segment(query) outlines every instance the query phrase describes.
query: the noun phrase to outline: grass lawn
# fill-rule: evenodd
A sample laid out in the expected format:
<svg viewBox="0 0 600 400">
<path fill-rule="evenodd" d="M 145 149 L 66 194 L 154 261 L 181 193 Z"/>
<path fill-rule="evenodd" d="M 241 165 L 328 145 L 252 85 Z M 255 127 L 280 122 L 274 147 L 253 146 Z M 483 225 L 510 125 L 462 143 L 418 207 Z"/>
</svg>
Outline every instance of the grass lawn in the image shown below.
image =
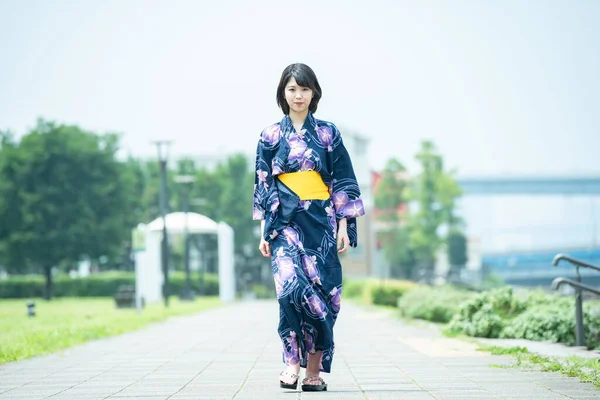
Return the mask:
<svg viewBox="0 0 600 400">
<path fill-rule="evenodd" d="M 192 302 L 183 302 L 172 296 L 169 308 L 165 308 L 162 303 L 148 304 L 139 315 L 135 309 L 116 309 L 113 298 L 60 298 L 49 301 L 35 299 L 36 317 L 27 317 L 26 299 L 10 300 L 0 300 L 0 364 L 23 359 L 38 355 L 49 353 L 91 340 L 116 335 L 143 327 L 151 323 L 163 320 L 167 317 L 192 313 L 222 305 L 217 297 L 201 297 Z"/>
</svg>

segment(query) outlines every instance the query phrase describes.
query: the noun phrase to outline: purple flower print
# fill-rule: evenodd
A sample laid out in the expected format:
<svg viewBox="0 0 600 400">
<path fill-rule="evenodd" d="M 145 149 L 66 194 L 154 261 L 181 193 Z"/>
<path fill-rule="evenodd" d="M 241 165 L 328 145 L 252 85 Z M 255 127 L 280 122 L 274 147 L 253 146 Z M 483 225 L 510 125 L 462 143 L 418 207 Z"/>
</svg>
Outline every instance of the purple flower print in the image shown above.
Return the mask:
<svg viewBox="0 0 600 400">
<path fill-rule="evenodd" d="M 321 282 L 316 265 L 316 256 L 312 256 L 304 255 L 303 258 L 303 267 L 304 271 L 311 281 L 316 283 L 321 284 Z"/>
<path fill-rule="evenodd" d="M 273 176 L 280 175 L 283 171 L 279 165 L 275 165 L 274 167 L 273 165 Z"/>
<path fill-rule="evenodd" d="M 286 338 L 284 342 L 284 357 L 287 365 L 291 365 L 295 364 L 299 362 L 299 348 L 298 343 L 297 336 L 295 332 L 291 331 L 291 337 Z"/>
<path fill-rule="evenodd" d="M 257 176 L 260 182 L 262 182 L 264 187 L 267 188 L 268 188 L 267 180 L 268 174 L 268 173 L 269 172 L 258 169 L 256 172 Z"/>
<path fill-rule="evenodd" d="M 274 280 L 277 298 L 280 298 L 283 292 L 283 282 L 280 277 L 279 274 L 275 274 L 277 275 L 274 275 Z"/>
<path fill-rule="evenodd" d="M 296 135 L 290 135 L 290 138 L 287 140 L 290 147 L 290 152 L 288 158 L 289 162 L 301 161 L 307 148 L 307 144 L 300 138 Z"/>
<path fill-rule="evenodd" d="M 308 210 L 310 208 L 311 202 L 310 200 L 301 200 L 300 203 L 301 207 L 305 209 L 303 210 Z"/>
<path fill-rule="evenodd" d="M 273 230 L 270 235 L 271 240 L 273 240 L 278 236 L 278 232 L 275 230 Z"/>
<path fill-rule="evenodd" d="M 364 207 L 361 199 L 357 199 L 348 203 L 344 206 L 342 211 L 343 215 L 344 215 L 351 218 L 355 218 L 364 215 Z"/>
<path fill-rule="evenodd" d="M 279 206 L 280 204 L 279 198 L 278 197 L 274 197 L 271 203 L 270 210 L 271 212 L 275 212 Z"/>
<path fill-rule="evenodd" d="M 300 171 L 307 171 L 314 170 L 315 166 L 315 163 L 311 160 L 307 158 L 303 158 L 303 159 L 300 166 Z"/>
<path fill-rule="evenodd" d="M 288 245 L 292 246 L 296 246 L 300 243 L 299 242 L 298 232 L 294 229 L 293 228 L 288 226 L 289 227 L 284 228 L 283 231 L 284 237 L 287 239 Z"/>
<path fill-rule="evenodd" d="M 333 136 L 331 128 L 328 126 L 318 126 L 317 129 L 317 133 L 319 140 L 323 147 L 327 147 L 329 148 L 332 144 Z"/>
<path fill-rule="evenodd" d="M 307 298 L 305 295 L 306 304 L 307 303 L 309 307 L 309 308 L 312 313 L 317 315 L 320 319 L 324 319 L 325 318 L 327 314 L 324 303 L 320 300 L 318 296 L 314 294 Z"/>
<path fill-rule="evenodd" d="M 274 125 L 268 127 L 264 129 L 261 136 L 263 141 L 264 141 L 272 145 L 276 144 L 280 139 L 281 135 L 281 131 L 279 126 L 278 124 L 274 124 Z"/>
<path fill-rule="evenodd" d="M 337 225 L 336 217 L 332 207 L 327 207 L 325 208 L 328 218 L 329 216 L 329 221 L 333 232 L 334 238 L 336 237 Z"/>
<path fill-rule="evenodd" d="M 283 257 L 277 256 L 275 262 L 278 268 L 278 274 L 282 281 L 283 282 L 290 280 L 295 276 L 295 267 L 292 258 L 284 256 Z"/>
<path fill-rule="evenodd" d="M 341 191 L 333 194 L 333 200 L 336 211 L 337 212 L 339 213 L 348 202 L 349 200 L 348 196 L 345 192 Z"/>
<path fill-rule="evenodd" d="M 265 219 L 265 213 L 255 205 L 253 207 L 253 219 L 256 220 L 260 220 Z"/>
<path fill-rule="evenodd" d="M 300 170 L 303 171 L 314 170 L 315 166 L 315 161 L 311 160 L 312 154 L 312 149 L 309 148 L 304 152 L 302 162 L 301 160 Z"/>
<path fill-rule="evenodd" d="M 336 313 L 338 313 L 340 309 L 341 303 L 341 290 L 336 287 L 335 286 L 329 294 L 331 297 L 332 310 Z"/>
<path fill-rule="evenodd" d="M 306 350 L 311 354 L 314 354 L 316 350 L 315 347 L 315 341 L 312 333 L 310 332 L 304 331 L 303 333 L 305 345 Z"/>
</svg>

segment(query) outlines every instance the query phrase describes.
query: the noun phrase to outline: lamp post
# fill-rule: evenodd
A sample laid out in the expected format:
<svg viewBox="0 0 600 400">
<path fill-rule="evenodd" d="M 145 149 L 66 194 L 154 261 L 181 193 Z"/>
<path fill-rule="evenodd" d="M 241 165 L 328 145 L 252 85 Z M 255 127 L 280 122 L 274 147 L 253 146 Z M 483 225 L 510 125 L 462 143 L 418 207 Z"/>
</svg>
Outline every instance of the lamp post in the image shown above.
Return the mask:
<svg viewBox="0 0 600 400">
<path fill-rule="evenodd" d="M 169 305 L 169 301 L 170 289 L 168 271 L 169 252 L 167 226 L 166 222 L 167 206 L 167 190 L 166 173 L 167 167 L 168 149 L 171 141 L 166 141 L 154 141 L 157 147 L 159 164 L 160 166 L 161 179 L 160 202 L 160 211 L 163 224 L 162 230 L 161 253 L 161 264 L 164 278 L 163 287 L 163 293 L 164 303 L 167 308 Z"/>
<path fill-rule="evenodd" d="M 181 296 L 181 300 L 194 300 L 194 292 L 192 288 L 190 274 L 190 249 L 189 226 L 188 220 L 189 204 L 189 193 L 191 184 L 195 181 L 195 177 L 191 175 L 177 175 L 175 178 L 175 182 L 182 184 L 182 203 L 185 221 L 184 224 L 184 244 L 185 248 L 184 253 L 184 258 L 186 278 L 185 288 Z"/>
</svg>

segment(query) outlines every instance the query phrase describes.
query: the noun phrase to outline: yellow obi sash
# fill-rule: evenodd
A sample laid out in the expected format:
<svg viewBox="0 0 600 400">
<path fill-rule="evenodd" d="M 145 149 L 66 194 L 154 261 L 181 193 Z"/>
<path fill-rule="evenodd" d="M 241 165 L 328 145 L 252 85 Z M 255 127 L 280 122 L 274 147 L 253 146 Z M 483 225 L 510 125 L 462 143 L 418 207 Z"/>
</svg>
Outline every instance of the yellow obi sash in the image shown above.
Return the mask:
<svg viewBox="0 0 600 400">
<path fill-rule="evenodd" d="M 319 173 L 315 171 L 299 171 L 301 172 L 285 173 L 277 176 L 280 181 L 297 195 L 302 200 L 328 200 L 330 197 L 328 188 L 323 181 Z"/>
</svg>

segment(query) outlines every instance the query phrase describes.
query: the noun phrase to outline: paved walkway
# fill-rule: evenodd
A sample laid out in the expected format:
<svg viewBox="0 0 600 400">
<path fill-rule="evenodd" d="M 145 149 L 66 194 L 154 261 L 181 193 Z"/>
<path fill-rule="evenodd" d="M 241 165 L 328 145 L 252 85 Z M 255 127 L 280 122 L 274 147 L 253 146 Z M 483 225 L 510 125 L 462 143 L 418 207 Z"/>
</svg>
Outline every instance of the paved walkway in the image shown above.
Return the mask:
<svg viewBox="0 0 600 400">
<path fill-rule="evenodd" d="M 277 377 L 282 368 L 280 345 L 276 331 L 278 311 L 276 302 L 258 301 L 241 303 L 191 316 L 174 318 L 143 330 L 78 346 L 61 353 L 0 366 L 0 400 L 15 399 L 89 400 L 118 399 L 126 400 L 267 399 L 412 399 L 590 399 L 599 397 L 600 393 L 589 384 L 554 373 L 527 372 L 514 369 L 491 368 L 489 364 L 509 364 L 511 359 L 475 351 L 474 345 L 459 340 L 444 338 L 432 330 L 390 318 L 387 311 L 362 309 L 345 303 L 339 318 L 336 333 L 337 347 L 332 374 L 325 375 L 330 391 L 321 393 L 305 393 L 279 389 Z"/>
</svg>

